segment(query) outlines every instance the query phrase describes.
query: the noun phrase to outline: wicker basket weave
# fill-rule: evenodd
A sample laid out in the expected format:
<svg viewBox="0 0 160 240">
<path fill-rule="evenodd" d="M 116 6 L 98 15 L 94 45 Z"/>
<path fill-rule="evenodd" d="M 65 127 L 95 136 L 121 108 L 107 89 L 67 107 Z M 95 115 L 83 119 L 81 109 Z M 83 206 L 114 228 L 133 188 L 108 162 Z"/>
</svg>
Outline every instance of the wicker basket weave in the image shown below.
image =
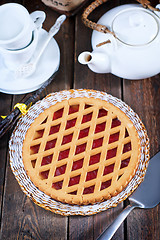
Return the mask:
<svg viewBox="0 0 160 240">
<path fill-rule="evenodd" d="M 106 2 L 110 1 L 108 0 L 96 0 L 92 2 L 84 11 L 82 15 L 82 20 L 85 25 L 90 28 L 97 31 L 104 33 L 110 33 L 114 36 L 116 35 L 108 29 L 105 25 L 98 24 L 88 19 L 89 15 L 99 6 Z M 159 9 L 157 8 L 152 7 L 150 1 L 148 0 L 135 0 L 138 2 L 145 8 L 147 8 L 153 11 L 159 11 Z"/>
<path fill-rule="evenodd" d="M 68 90 L 64 91 L 50 94 L 42 100 L 33 105 L 29 110 L 26 115 L 21 118 L 18 123 L 12 134 L 9 144 L 10 161 L 10 165 L 14 175 L 24 193 L 34 202 L 38 205 L 46 209 L 59 214 L 67 216 L 70 215 L 91 215 L 105 210 L 109 208 L 117 206 L 121 202 L 127 198 L 138 186 L 143 180 L 145 175 L 148 164 L 149 158 L 149 140 L 145 128 L 143 124 L 137 115 L 130 107 L 120 100 L 106 93 L 92 90 Z M 63 100 L 72 98 L 81 97 L 85 97 L 90 97 L 97 98 L 111 103 L 117 107 L 125 113 L 133 123 L 138 133 L 139 137 L 141 141 L 141 156 L 139 166 L 137 170 L 135 175 L 124 190 L 116 196 L 110 199 L 103 202 L 92 205 L 79 206 L 66 204 L 56 201 L 47 195 L 42 192 L 33 184 L 28 176 L 25 171 L 22 159 L 22 150 L 23 142 L 26 133 L 31 124 L 39 115 L 43 111 L 53 105 Z"/>
</svg>

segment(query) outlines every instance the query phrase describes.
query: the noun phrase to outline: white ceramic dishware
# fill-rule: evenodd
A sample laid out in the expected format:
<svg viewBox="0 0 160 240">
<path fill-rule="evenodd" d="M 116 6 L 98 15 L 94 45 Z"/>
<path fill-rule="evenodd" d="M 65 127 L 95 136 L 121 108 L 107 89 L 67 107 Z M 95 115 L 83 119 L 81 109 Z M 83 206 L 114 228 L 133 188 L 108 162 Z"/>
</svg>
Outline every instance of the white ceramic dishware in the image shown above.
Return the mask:
<svg viewBox="0 0 160 240">
<path fill-rule="evenodd" d="M 0 54 L 2 55 L 4 63 L 7 68 L 11 70 L 15 70 L 19 65 L 28 62 L 31 58 L 32 56 L 35 51 L 37 44 L 38 40 L 39 30 L 35 29 L 33 32 L 33 38 L 30 44 L 26 47 L 19 50 L 9 50 L 4 48 L 0 48 Z"/>
<path fill-rule="evenodd" d="M 102 33 L 94 30 L 92 36 L 92 44 L 93 52 L 84 52 L 79 55 L 78 59 L 81 64 L 87 64 L 90 69 L 94 72 L 99 73 L 112 73 L 117 76 L 126 79 L 130 79 L 132 80 L 148 78 L 154 76 L 160 72 L 159 56 L 160 56 L 160 11 L 152 11 L 148 9 L 143 8 L 142 5 L 136 4 L 128 4 L 124 5 L 121 5 L 112 9 L 106 13 L 99 19 L 98 24 L 104 25 L 114 34 L 108 33 Z M 155 7 L 160 9 L 160 3 Z"/>
<path fill-rule="evenodd" d="M 47 46 L 37 65 L 35 72 L 30 76 L 26 78 L 16 78 L 14 72 L 7 68 L 4 63 L 3 58 L 0 54 L 0 92 L 11 94 L 23 94 L 34 91 L 41 87 L 56 71 L 58 71 L 60 63 L 60 50 L 58 44 L 53 37 Z M 43 28 L 39 30 L 37 47 L 36 48 L 34 54 L 35 58 L 38 55 L 39 51 L 42 47 L 48 34 L 47 30 L 46 32 Z"/>
<path fill-rule="evenodd" d="M 14 50 L 18 50 L 24 48 L 30 44 L 32 40 L 33 36 L 33 31 L 42 27 L 42 23 L 44 22 L 46 16 L 44 12 L 42 11 L 36 11 L 30 14 L 29 13 L 25 7 L 19 4 L 15 3 L 8 3 L 0 6 L 0 23 L 1 21 L 0 28 L 0 47 L 5 49 Z"/>
<path fill-rule="evenodd" d="M 61 15 L 56 21 L 54 25 L 51 27 L 49 31 L 46 39 L 37 56 L 29 62 L 25 64 L 21 65 L 16 69 L 15 70 L 15 77 L 18 78 L 24 78 L 28 77 L 34 73 L 36 69 L 37 64 L 41 56 L 46 48 L 48 44 L 52 38 L 59 30 L 63 22 L 65 21 L 66 17 L 65 15 Z"/>
</svg>

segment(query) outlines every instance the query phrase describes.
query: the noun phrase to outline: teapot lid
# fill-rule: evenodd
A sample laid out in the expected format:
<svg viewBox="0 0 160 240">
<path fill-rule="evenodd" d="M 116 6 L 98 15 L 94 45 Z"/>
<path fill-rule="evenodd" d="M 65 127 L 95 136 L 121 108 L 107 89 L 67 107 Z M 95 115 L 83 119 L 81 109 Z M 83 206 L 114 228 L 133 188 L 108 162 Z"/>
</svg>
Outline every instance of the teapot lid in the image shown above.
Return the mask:
<svg viewBox="0 0 160 240">
<path fill-rule="evenodd" d="M 155 17 L 147 10 L 139 8 L 133 9 L 134 8 L 130 9 L 124 10 L 117 14 L 114 19 L 112 23 L 112 29 L 118 39 L 122 42 L 126 44 L 134 46 L 138 46 L 147 44 L 153 40 L 156 36 L 158 32 L 158 23 Z"/>
</svg>

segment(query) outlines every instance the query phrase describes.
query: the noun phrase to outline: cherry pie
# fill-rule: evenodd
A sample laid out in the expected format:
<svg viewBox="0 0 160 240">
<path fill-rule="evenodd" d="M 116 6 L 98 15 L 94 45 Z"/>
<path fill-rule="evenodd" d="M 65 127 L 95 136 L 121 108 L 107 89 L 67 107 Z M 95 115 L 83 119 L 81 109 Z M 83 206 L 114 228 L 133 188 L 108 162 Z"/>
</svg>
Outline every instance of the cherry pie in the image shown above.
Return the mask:
<svg viewBox="0 0 160 240">
<path fill-rule="evenodd" d="M 80 94 L 83 90 L 76 90 L 77 95 L 74 95 L 74 90 L 67 91 L 73 93 L 73 97 L 62 97 L 66 91 L 59 93 L 59 100 L 54 103 L 48 108 L 38 115 L 28 129 L 23 142 L 22 156 L 25 170 L 33 183 L 40 190 L 54 199 L 64 203 L 81 205 L 92 204 L 109 199 L 114 196 L 123 191 L 134 176 L 138 167 L 141 155 L 140 148 L 140 140 L 136 129 L 133 123 L 125 113 L 119 108 L 107 101 L 99 98 L 93 98 L 94 94 L 90 97 Z M 85 90 L 89 95 L 91 91 Z M 93 89 L 91 92 L 94 93 Z"/>
</svg>

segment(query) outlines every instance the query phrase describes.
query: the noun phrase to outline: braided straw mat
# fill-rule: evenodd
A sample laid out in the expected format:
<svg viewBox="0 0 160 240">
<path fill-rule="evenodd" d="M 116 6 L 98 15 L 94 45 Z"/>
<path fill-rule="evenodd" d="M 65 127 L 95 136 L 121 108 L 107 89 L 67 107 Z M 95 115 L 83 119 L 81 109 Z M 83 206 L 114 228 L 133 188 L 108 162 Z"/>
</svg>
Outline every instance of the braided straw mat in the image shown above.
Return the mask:
<svg viewBox="0 0 160 240">
<path fill-rule="evenodd" d="M 143 180 L 145 175 L 148 164 L 149 158 L 149 140 L 145 128 L 143 124 L 136 113 L 126 104 L 120 100 L 106 93 L 98 91 L 92 90 L 86 90 L 81 89 L 77 90 L 66 90 L 50 94 L 46 97 L 32 106 L 29 110 L 25 116 L 22 116 L 12 134 L 11 138 L 9 142 L 10 164 L 12 170 L 21 188 L 26 195 L 34 202 L 38 205 L 42 207 L 55 213 L 60 214 L 65 216 L 74 215 L 91 215 L 105 210 L 112 207 L 116 207 L 119 203 L 125 200 L 138 186 Z M 22 152 L 23 142 L 25 138 L 26 133 L 28 129 L 35 119 L 46 109 L 58 102 L 72 98 L 76 98 L 78 97 L 83 97 L 100 99 L 108 102 L 119 108 L 123 112 L 125 113 L 132 122 L 136 129 L 139 136 L 140 142 L 140 147 L 141 155 L 139 165 L 137 169 L 136 173 L 125 189 L 115 196 L 110 199 L 104 201 L 99 203 L 78 206 L 60 202 L 53 199 L 38 189 L 32 182 L 29 177 L 26 173 L 23 162 L 22 157 Z"/>
</svg>

